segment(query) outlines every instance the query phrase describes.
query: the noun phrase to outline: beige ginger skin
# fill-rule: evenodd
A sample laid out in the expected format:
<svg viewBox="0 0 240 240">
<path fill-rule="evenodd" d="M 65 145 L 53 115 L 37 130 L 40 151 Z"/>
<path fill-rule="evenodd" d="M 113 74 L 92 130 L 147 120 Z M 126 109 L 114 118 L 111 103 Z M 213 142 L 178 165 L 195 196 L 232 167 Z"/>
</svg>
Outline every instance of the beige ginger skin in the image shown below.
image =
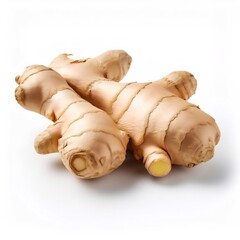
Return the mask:
<svg viewBox="0 0 240 240">
<path fill-rule="evenodd" d="M 15 97 L 19 104 L 24 108 L 38 113 L 55 122 L 35 138 L 35 148 L 38 153 L 43 154 L 51 153 L 59 151 L 64 165 L 69 171 L 82 178 L 93 178 L 102 176 L 111 172 L 122 164 L 125 159 L 128 137 L 126 133 L 118 129 L 113 120 L 103 111 L 99 109 L 80 97 L 67 83 L 59 74 L 50 68 L 40 65 L 34 65 L 26 68 L 22 75 L 16 77 L 16 81 L 19 85 L 15 91 Z"/>
<path fill-rule="evenodd" d="M 133 151 L 136 158 L 143 161 L 145 167 L 152 176 L 165 176 L 170 172 L 172 164 L 180 165 L 188 167 L 192 167 L 202 162 L 205 162 L 213 157 L 215 145 L 218 143 L 220 136 L 220 131 L 213 118 L 204 112 L 197 106 L 185 101 L 195 93 L 197 84 L 196 80 L 192 74 L 182 71 L 174 72 L 159 80 L 154 82 L 140 83 L 135 82 L 125 83 L 119 83 L 117 82 L 126 72 L 131 62 L 131 57 L 125 52 L 121 50 L 115 50 L 106 52 L 96 57 L 83 60 L 74 60 L 70 59 L 68 54 L 62 54 L 57 57 L 51 62 L 50 66 L 65 78 L 71 87 L 84 98 L 99 108 L 107 112 L 117 124 L 118 127 L 128 133 L 130 137 L 130 142 L 129 146 Z"/>
</svg>

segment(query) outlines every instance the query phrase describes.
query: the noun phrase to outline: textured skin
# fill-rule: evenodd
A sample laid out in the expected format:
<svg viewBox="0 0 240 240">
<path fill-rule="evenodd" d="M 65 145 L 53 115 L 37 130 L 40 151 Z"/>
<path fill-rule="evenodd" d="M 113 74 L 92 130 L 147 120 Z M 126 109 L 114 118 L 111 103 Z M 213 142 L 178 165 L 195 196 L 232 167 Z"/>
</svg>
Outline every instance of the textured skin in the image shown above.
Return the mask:
<svg viewBox="0 0 240 240">
<path fill-rule="evenodd" d="M 166 164 L 174 164 L 192 167 L 213 157 L 214 149 L 220 138 L 220 132 L 213 118 L 201 110 L 196 106 L 186 101 L 196 90 L 197 83 L 192 74 L 182 71 L 172 73 L 160 80 L 154 82 L 140 83 L 133 82 L 129 83 L 117 83 L 119 76 L 120 70 L 116 70 L 118 65 L 119 69 L 123 69 L 131 62 L 131 58 L 125 51 L 109 51 L 95 58 L 88 59 L 80 62 L 69 59 L 67 55 L 61 55 L 54 59 L 50 65 L 54 69 L 61 74 L 74 89 L 78 93 L 93 104 L 107 112 L 117 124 L 119 128 L 127 132 L 130 137 L 130 147 L 134 152 L 137 159 L 142 159 L 148 171 L 153 175 L 149 169 L 151 164 L 160 160 L 164 160 Z M 118 61 L 114 60 L 112 65 L 110 55 L 119 56 Z M 164 176 L 171 170 L 170 165 Z M 113 79 L 108 79 L 109 75 Z"/>
<path fill-rule="evenodd" d="M 121 165 L 125 159 L 126 149 L 128 141 L 128 137 L 125 132 L 119 130 L 111 118 L 106 113 L 92 105 L 77 94 L 58 73 L 51 69 L 40 65 L 34 65 L 27 68 L 21 76 L 17 76 L 16 80 L 19 85 L 15 92 L 16 99 L 20 105 L 27 109 L 41 114 L 54 122 L 54 124 L 50 126 L 36 137 L 35 142 L 35 148 L 38 153 L 45 154 L 59 151 L 64 164 L 69 171 L 82 178 L 93 178 L 105 175 L 109 173 Z"/>
</svg>

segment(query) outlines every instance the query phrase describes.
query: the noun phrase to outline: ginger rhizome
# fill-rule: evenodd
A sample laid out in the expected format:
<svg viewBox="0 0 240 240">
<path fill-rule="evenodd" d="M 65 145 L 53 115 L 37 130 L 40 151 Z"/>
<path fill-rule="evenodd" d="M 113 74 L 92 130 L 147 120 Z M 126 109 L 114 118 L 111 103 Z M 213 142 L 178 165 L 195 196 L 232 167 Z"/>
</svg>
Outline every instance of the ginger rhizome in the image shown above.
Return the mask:
<svg viewBox="0 0 240 240">
<path fill-rule="evenodd" d="M 149 173 L 154 176 L 162 176 L 166 175 L 170 172 L 172 164 L 181 165 L 188 167 L 192 167 L 213 157 L 215 145 L 218 143 L 220 136 L 220 131 L 215 121 L 211 116 L 204 112 L 197 106 L 185 101 L 195 93 L 197 84 L 196 80 L 192 74 L 183 71 L 173 72 L 160 80 L 153 82 L 139 83 L 135 82 L 123 83 L 118 82 L 125 73 L 131 62 L 131 58 L 126 52 L 116 50 L 104 53 L 96 57 L 83 60 L 73 60 L 66 54 L 59 55 L 51 62 L 50 66 L 65 78 L 71 87 L 84 98 L 110 115 L 119 128 L 127 132 L 130 137 L 130 142 L 129 146 L 133 151 L 136 158 L 142 160 Z"/>
<path fill-rule="evenodd" d="M 51 153 L 59 151 L 64 164 L 69 171 L 82 178 L 93 178 L 105 175 L 109 173 L 121 165 L 125 159 L 128 137 L 126 133 L 118 129 L 113 120 L 103 111 L 99 109 L 80 97 L 67 83 L 60 75 L 50 68 L 40 65 L 34 65 L 26 68 L 22 75 L 16 77 L 16 82 L 20 85 L 16 88 L 15 95 L 16 99 L 21 106 L 27 109 L 38 113 L 55 122 L 35 138 L 35 148 L 38 153 L 43 154 Z"/>
</svg>

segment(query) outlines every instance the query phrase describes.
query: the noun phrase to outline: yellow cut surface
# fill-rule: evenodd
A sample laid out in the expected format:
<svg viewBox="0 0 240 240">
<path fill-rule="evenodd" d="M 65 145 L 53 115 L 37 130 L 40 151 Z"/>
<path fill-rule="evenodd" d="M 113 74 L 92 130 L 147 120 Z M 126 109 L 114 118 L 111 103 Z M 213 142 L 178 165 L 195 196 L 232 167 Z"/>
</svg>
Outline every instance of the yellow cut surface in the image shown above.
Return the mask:
<svg viewBox="0 0 240 240">
<path fill-rule="evenodd" d="M 77 171 L 81 171 L 85 169 L 86 167 L 86 160 L 83 158 L 79 157 L 75 159 L 74 159 L 72 163 L 72 165 Z"/>
<path fill-rule="evenodd" d="M 151 175 L 159 177 L 167 175 L 170 171 L 171 170 L 171 166 L 168 162 L 167 163 L 165 159 L 158 159 L 154 161 L 153 161 L 149 167 L 149 169 L 148 170 Z"/>
</svg>

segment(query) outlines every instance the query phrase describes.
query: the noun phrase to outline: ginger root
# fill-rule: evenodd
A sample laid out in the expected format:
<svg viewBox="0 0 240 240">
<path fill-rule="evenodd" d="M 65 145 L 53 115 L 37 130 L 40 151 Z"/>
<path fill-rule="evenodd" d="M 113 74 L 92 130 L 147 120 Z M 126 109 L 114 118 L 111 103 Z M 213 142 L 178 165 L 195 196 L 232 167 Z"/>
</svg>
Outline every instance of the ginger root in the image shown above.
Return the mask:
<svg viewBox="0 0 240 240">
<path fill-rule="evenodd" d="M 108 113 L 117 124 L 118 127 L 128 133 L 130 137 L 130 147 L 134 152 L 135 157 L 142 160 L 148 172 L 154 176 L 165 176 L 170 172 L 172 164 L 181 165 L 188 167 L 192 167 L 202 162 L 205 162 L 213 157 L 215 145 L 218 143 L 220 136 L 220 131 L 214 119 L 209 115 L 204 112 L 197 106 L 185 101 L 195 93 L 197 84 L 196 80 L 192 74 L 182 71 L 174 72 L 159 80 L 154 82 L 140 83 L 135 82 L 125 83 L 118 83 L 129 67 L 132 58 L 125 52 L 121 50 L 116 50 L 104 53 L 96 57 L 83 60 L 71 60 L 67 54 L 60 55 L 51 62 L 50 66 L 56 71 L 63 76 L 72 88 L 79 94 L 94 105 Z"/>
<path fill-rule="evenodd" d="M 59 151 L 64 165 L 69 171 L 82 178 L 93 178 L 105 175 L 109 173 L 121 165 L 125 159 L 128 137 L 126 133 L 118 129 L 112 119 L 103 111 L 95 107 L 78 95 L 59 74 L 50 68 L 40 65 L 34 65 L 26 68 L 22 75 L 16 77 L 16 81 L 19 85 L 15 91 L 15 97 L 19 104 L 24 108 L 41 114 L 54 122 L 54 123 L 36 137 L 35 142 L 35 148 L 38 153 L 43 154 L 51 153 Z"/>
</svg>

